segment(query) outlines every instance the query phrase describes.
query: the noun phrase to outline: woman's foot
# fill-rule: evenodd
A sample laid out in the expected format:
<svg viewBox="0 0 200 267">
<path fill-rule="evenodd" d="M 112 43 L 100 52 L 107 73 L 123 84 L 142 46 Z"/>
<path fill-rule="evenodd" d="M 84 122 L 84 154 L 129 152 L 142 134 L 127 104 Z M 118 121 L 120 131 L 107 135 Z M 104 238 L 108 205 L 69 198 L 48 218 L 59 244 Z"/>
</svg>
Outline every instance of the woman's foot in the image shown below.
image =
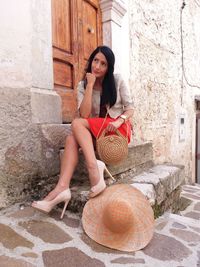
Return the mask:
<svg viewBox="0 0 200 267">
<path fill-rule="evenodd" d="M 48 193 L 48 195 L 42 200 L 49 201 L 50 201 L 56 198 L 57 196 L 58 195 L 63 191 L 67 189 L 69 187 L 63 186 L 61 186 L 57 185 L 53 190 Z"/>
<path fill-rule="evenodd" d="M 49 200 L 48 201 L 46 197 L 44 200 L 40 201 L 34 201 L 31 206 L 36 209 L 45 213 L 49 213 L 53 208 L 53 207 L 62 202 L 65 202 L 65 204 L 60 218 L 62 219 L 64 215 L 66 209 L 70 199 L 71 199 L 71 193 L 69 188 L 57 194 L 57 196 L 53 199 Z M 54 194 L 51 194 L 51 198 L 52 196 Z"/>
<path fill-rule="evenodd" d="M 97 164 L 99 173 L 99 181 L 93 186 L 91 188 L 89 195 L 90 198 L 92 198 L 98 195 L 105 190 L 106 186 L 106 184 L 104 180 L 104 170 L 107 170 L 105 163 L 99 160 L 97 160 Z M 111 175 L 110 172 L 109 174 Z"/>
</svg>

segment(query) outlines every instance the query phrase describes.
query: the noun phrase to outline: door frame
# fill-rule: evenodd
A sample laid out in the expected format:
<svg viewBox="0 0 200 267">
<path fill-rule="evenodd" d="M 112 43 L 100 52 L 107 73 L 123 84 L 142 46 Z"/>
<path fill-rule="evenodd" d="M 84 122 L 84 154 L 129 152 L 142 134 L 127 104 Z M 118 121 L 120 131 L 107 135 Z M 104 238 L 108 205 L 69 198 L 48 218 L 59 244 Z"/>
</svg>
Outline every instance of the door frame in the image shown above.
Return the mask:
<svg viewBox="0 0 200 267">
<path fill-rule="evenodd" d="M 198 133 L 198 120 L 200 120 L 200 113 L 198 113 L 200 112 L 196 113 L 196 118 L 195 122 L 196 120 L 195 129 L 196 127 L 195 132 L 196 133 L 195 140 L 195 182 L 198 182 L 198 166 L 197 162 L 198 158 L 200 161 L 200 151 L 198 154 L 198 146 L 200 143 L 200 138 L 198 138 L 198 134 L 200 135 L 200 132 Z"/>
</svg>

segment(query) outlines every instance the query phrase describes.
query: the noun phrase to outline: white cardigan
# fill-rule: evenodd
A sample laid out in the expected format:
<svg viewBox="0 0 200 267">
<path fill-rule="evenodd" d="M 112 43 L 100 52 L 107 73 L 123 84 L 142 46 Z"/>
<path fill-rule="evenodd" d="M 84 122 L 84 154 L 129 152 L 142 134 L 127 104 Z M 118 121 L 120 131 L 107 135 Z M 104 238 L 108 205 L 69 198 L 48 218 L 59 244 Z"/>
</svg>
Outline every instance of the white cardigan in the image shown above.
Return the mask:
<svg viewBox="0 0 200 267">
<path fill-rule="evenodd" d="M 111 118 L 116 118 L 122 114 L 123 112 L 128 110 L 133 109 L 133 103 L 128 88 L 125 83 L 120 74 L 114 74 L 115 82 L 117 93 L 117 99 L 115 104 L 110 108 L 108 108 L 108 113 Z M 92 98 L 92 106 L 91 117 L 99 117 L 100 107 L 100 91 L 94 90 L 93 89 Z M 84 88 L 84 81 L 80 81 L 78 85 L 78 95 L 77 93 L 78 109 L 79 109 L 84 96 L 85 89 Z"/>
</svg>

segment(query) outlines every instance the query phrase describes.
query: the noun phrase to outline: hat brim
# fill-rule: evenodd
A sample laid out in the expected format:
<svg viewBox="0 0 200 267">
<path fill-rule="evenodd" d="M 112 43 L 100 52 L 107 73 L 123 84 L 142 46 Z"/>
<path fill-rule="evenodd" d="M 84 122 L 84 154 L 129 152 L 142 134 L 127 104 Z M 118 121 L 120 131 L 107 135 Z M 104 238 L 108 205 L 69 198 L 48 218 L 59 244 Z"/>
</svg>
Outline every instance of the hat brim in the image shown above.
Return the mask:
<svg viewBox="0 0 200 267">
<path fill-rule="evenodd" d="M 154 226 L 154 216 L 152 208 L 150 204 L 143 194 L 137 189 L 130 185 L 118 184 L 109 187 L 102 193 L 98 196 L 89 200 L 86 204 L 83 210 L 82 221 L 83 227 L 87 235 L 91 238 L 98 243 L 103 245 L 107 247 L 123 251 L 135 251 L 139 250 L 143 248 L 149 243 L 153 236 Z M 125 199 L 132 206 L 133 216 L 133 225 L 124 233 L 119 233 L 113 232 L 104 224 L 103 219 L 103 213 L 105 205 L 111 201 L 115 200 L 120 198 Z"/>
</svg>

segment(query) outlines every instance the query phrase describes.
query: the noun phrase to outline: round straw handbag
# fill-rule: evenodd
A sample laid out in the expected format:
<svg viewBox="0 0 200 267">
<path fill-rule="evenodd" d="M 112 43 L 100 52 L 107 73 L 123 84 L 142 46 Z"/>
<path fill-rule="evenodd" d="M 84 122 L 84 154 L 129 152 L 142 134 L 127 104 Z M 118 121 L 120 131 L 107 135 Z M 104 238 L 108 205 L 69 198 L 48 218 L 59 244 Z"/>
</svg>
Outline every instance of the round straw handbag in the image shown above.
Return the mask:
<svg viewBox="0 0 200 267">
<path fill-rule="evenodd" d="M 99 137 L 97 137 L 96 142 L 96 146 L 97 152 L 101 160 L 105 163 L 109 165 L 113 165 L 118 164 L 126 158 L 128 154 L 128 138 L 123 136 L 117 129 L 116 134 L 108 135 L 106 135 L 106 133 L 105 129 L 104 129 Z"/>
</svg>

